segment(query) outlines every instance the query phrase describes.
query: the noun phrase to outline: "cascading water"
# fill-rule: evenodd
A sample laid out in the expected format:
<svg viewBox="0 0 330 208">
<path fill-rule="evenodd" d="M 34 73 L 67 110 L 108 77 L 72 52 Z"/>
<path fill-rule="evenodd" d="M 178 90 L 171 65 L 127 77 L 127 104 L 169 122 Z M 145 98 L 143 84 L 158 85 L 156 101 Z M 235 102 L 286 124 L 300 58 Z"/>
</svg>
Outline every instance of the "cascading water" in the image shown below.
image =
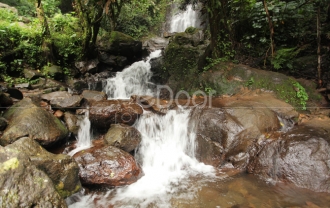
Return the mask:
<svg viewBox="0 0 330 208">
<path fill-rule="evenodd" d="M 195 131 L 188 128 L 190 117 L 190 110 L 180 108 L 177 110 L 170 110 L 167 114 L 163 116 L 151 113 L 145 113 L 140 119 L 135 126 L 142 133 L 142 141 L 138 150 L 135 156 L 137 160 L 142 166 L 145 175 L 135 183 L 123 188 L 119 188 L 107 194 L 112 196 L 110 202 L 118 207 L 128 207 L 132 206 L 147 207 L 153 203 L 157 203 L 157 207 L 171 207 L 169 202 L 173 195 L 178 195 L 182 189 L 187 189 L 191 188 L 188 183 L 188 178 L 201 175 L 205 178 L 211 178 L 215 176 L 213 167 L 198 162 L 195 157 Z M 99 201 L 100 204 L 95 205 L 92 195 L 88 200 L 83 200 L 83 203 L 95 208 L 101 204 L 109 204 L 109 199 L 103 197 Z M 81 206 L 80 202 L 70 205 L 70 207 L 77 207 Z"/>
<path fill-rule="evenodd" d="M 110 99 L 128 99 L 132 95 L 154 95 L 154 92 L 150 89 L 149 85 L 152 84 L 150 81 L 152 75 L 150 61 L 153 58 L 159 57 L 161 54 L 161 50 L 158 50 L 151 53 L 149 57 L 145 61 L 141 61 L 133 63 L 132 65 L 125 69 L 121 72 L 117 72 L 116 77 L 108 78 L 106 86 L 105 85 L 104 90 Z"/>
<path fill-rule="evenodd" d="M 85 116 L 83 120 L 81 121 L 80 126 L 78 133 L 77 143 L 76 144 L 76 148 L 68 153 L 68 154 L 72 156 L 76 153 L 80 151 L 91 147 L 91 123 L 89 119 L 89 112 L 88 109 L 85 113 Z"/>
<path fill-rule="evenodd" d="M 194 10 L 192 5 L 187 5 L 186 10 L 177 14 L 173 16 L 172 16 L 170 28 L 170 32 L 183 32 L 187 29 L 186 28 L 193 26 L 192 27 L 200 28 L 199 11 Z"/>
</svg>

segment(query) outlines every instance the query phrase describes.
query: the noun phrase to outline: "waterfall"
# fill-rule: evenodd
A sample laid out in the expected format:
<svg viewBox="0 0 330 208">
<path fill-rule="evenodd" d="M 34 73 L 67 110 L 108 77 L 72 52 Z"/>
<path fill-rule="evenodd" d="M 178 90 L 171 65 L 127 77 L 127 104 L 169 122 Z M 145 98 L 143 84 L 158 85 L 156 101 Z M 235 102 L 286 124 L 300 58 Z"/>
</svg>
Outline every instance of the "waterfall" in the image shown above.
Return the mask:
<svg viewBox="0 0 330 208">
<path fill-rule="evenodd" d="M 198 11 L 193 10 L 193 6 L 191 5 L 187 5 L 187 7 L 185 11 L 176 14 L 171 18 L 170 32 L 184 32 L 186 29 L 187 28 L 191 26 L 193 27 L 200 28 L 200 23 L 199 18 L 200 12 Z"/>
<path fill-rule="evenodd" d="M 90 195 L 76 203 L 69 206 L 73 208 L 80 206 L 82 200 L 85 205 L 87 204 L 91 207 L 96 207 L 98 205 L 115 204 L 115 207 L 137 207 L 147 207 L 154 203 L 159 207 L 170 207 L 170 200 L 173 195 L 179 195 L 183 189 L 187 190 L 192 189 L 189 184 L 189 177 L 200 176 L 204 178 L 210 178 L 215 177 L 215 171 L 213 167 L 198 162 L 194 155 L 196 143 L 195 140 L 195 130 L 188 127 L 190 116 L 190 110 L 181 108 L 177 110 L 171 110 L 164 116 L 155 114 L 148 112 L 144 113 L 135 126 L 142 134 L 142 140 L 139 148 L 136 153 L 135 158 L 141 165 L 144 172 L 144 176 L 134 183 L 126 187 L 116 189 L 104 195 L 108 196 L 111 195 L 113 196 L 110 201 L 106 196 L 99 200 L 96 206 L 93 201 L 94 197 Z M 91 199 L 86 201 L 87 198 Z"/>
<path fill-rule="evenodd" d="M 85 116 L 83 120 L 81 121 L 80 126 L 78 133 L 77 143 L 76 144 L 76 148 L 68 153 L 68 155 L 72 156 L 76 153 L 82 150 L 87 149 L 91 147 L 91 123 L 89 119 L 89 113 L 88 109 L 85 113 Z"/>
<path fill-rule="evenodd" d="M 153 58 L 159 57 L 161 54 L 161 50 L 158 50 L 151 53 L 149 57 L 144 61 L 135 62 L 132 65 L 120 72 L 117 72 L 115 77 L 109 78 L 107 80 L 106 87 L 105 85 L 104 90 L 110 99 L 116 98 L 117 99 L 125 99 L 130 98 L 131 95 L 154 95 L 154 92 L 150 88 L 151 83 L 150 80 L 152 75 L 150 61 Z"/>
<path fill-rule="evenodd" d="M 149 113 L 143 115 L 136 125 L 136 128 L 142 133 L 142 141 L 135 158 L 140 162 L 145 175 L 135 183 L 125 188 L 118 189 L 115 198 L 111 201 L 128 201 L 132 202 L 139 201 L 140 207 L 148 207 L 151 203 L 155 202 L 159 205 L 163 203 L 164 207 L 168 203 L 167 198 L 168 194 L 179 193 L 179 189 L 183 189 L 185 185 L 184 181 L 190 176 L 201 174 L 205 176 L 213 176 L 214 168 L 198 162 L 195 157 L 195 131 L 188 131 L 188 127 L 190 110 L 179 109 L 169 111 L 165 116 Z"/>
</svg>

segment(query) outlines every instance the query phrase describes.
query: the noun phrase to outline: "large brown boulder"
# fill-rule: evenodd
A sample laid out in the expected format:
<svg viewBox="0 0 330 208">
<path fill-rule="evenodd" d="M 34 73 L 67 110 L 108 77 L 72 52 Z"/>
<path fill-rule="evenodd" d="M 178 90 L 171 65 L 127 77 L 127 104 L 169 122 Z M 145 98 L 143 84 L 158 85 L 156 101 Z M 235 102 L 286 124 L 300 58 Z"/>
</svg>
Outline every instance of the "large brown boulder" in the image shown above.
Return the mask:
<svg viewBox="0 0 330 208">
<path fill-rule="evenodd" d="M 207 107 L 200 108 L 198 107 L 193 110 L 192 119 L 196 126 L 197 136 L 196 135 L 197 144 L 196 155 L 198 159 L 206 164 L 212 165 L 218 167 L 229 163 L 235 167 L 244 169 L 247 165 L 250 157 L 254 155 L 256 151 L 255 144 L 259 139 L 270 132 L 280 130 L 282 127 L 278 118 L 279 114 L 284 117 L 292 117 L 294 111 L 292 107 L 287 108 L 287 112 L 283 112 L 279 113 L 275 110 L 265 104 L 267 102 L 262 99 L 269 100 L 274 100 L 278 103 L 286 106 L 287 104 L 274 98 L 268 94 L 262 95 L 235 96 L 228 98 L 219 99 L 217 98 L 208 104 L 213 104 Z"/>
<path fill-rule="evenodd" d="M 104 138 L 107 144 L 114 146 L 123 150 L 127 152 L 130 152 L 136 148 L 137 148 L 141 141 L 142 137 L 140 132 L 135 128 L 127 125 L 119 124 L 112 124 L 111 127 L 105 135 Z"/>
<path fill-rule="evenodd" d="M 42 171 L 30 162 L 28 155 L 6 147 L 6 148 L 0 146 L 0 207 L 45 207 L 49 208 L 54 207 L 65 208 L 67 206 L 63 198 L 59 195 L 54 186 L 51 179 Z"/>
<path fill-rule="evenodd" d="M 83 98 L 89 101 L 95 101 L 106 100 L 107 98 L 107 97 L 106 93 L 98 91 L 88 90 L 84 90 L 81 95 Z"/>
<path fill-rule="evenodd" d="M 78 164 L 80 169 L 79 175 L 81 180 L 82 184 L 87 185 L 96 185 L 106 187 L 110 187 L 127 185 L 136 182 L 142 175 L 142 171 L 139 165 L 135 161 L 133 156 L 126 152 L 117 148 L 112 146 L 108 146 L 100 147 L 97 146 L 77 153 L 74 157 Z"/>
<path fill-rule="evenodd" d="M 165 100 L 157 98 L 150 96 L 144 96 L 132 95 L 131 97 L 131 101 L 137 103 L 147 110 L 150 110 L 155 113 L 164 115 L 165 114 L 166 114 L 168 110 L 174 109 L 177 107 L 176 103 L 170 100 Z"/>
<path fill-rule="evenodd" d="M 32 100 L 28 98 L 24 98 L 23 100 L 17 103 L 5 112 L 4 118 L 8 120 L 9 124 L 5 130 L 3 135 L 0 140 L 0 145 L 6 145 L 12 143 L 22 137 L 27 136 L 34 139 L 44 146 L 48 146 L 53 144 L 62 139 L 68 136 L 68 131 L 61 121 L 50 113 L 42 108 L 34 104 Z"/>
<path fill-rule="evenodd" d="M 78 175 L 79 169 L 77 164 L 74 159 L 67 155 L 61 154 L 53 154 L 47 151 L 43 148 L 35 141 L 30 138 L 26 137 L 22 138 L 10 145 L 6 146 L 10 151 L 14 151 L 21 152 L 28 156 L 32 164 L 36 166 L 39 169 L 45 172 L 50 178 L 53 182 L 57 191 L 63 198 L 67 197 L 80 190 L 81 186 Z"/>
<path fill-rule="evenodd" d="M 320 192 L 330 192 L 330 140 L 329 132 L 325 129 L 312 127 L 307 125 L 301 125 L 295 127 L 277 139 L 266 141 L 266 144 L 259 146 L 258 153 L 251 160 L 247 168 L 249 173 L 255 174 L 266 180 L 275 182 L 280 181 L 290 182 L 301 188 L 305 188 Z"/>
<path fill-rule="evenodd" d="M 121 123 L 130 125 L 134 124 L 137 118 L 143 113 L 143 109 L 137 104 L 126 101 L 116 100 L 101 100 L 103 101 L 94 102 L 90 103 L 89 119 L 90 119 L 92 125 L 100 130 L 105 131 L 109 129 L 111 124 Z"/>
<path fill-rule="evenodd" d="M 50 102 L 50 103 L 53 108 L 68 109 L 79 107 L 82 99 L 81 96 L 77 95 L 73 95 L 66 91 L 55 91 L 57 92 L 53 92 L 45 94 L 41 96 L 42 99 Z"/>
</svg>

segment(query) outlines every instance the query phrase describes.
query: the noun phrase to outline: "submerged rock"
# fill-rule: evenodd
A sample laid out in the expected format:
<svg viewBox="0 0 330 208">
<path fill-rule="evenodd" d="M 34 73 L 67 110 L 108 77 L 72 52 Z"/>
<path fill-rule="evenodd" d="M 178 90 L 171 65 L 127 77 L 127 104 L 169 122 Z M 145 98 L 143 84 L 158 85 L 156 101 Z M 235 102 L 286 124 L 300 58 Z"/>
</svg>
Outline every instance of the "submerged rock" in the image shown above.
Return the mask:
<svg viewBox="0 0 330 208">
<path fill-rule="evenodd" d="M 44 146 L 49 146 L 66 137 L 69 133 L 65 126 L 61 122 L 61 121 L 51 114 L 42 108 L 34 104 L 30 98 L 24 98 L 23 100 L 17 103 L 5 112 L 4 118 L 8 120 L 9 124 L 0 140 L 0 145 L 6 145 L 12 143 L 22 137 L 27 136 L 34 139 Z"/>
<path fill-rule="evenodd" d="M 78 175 L 79 169 L 77 164 L 74 159 L 67 155 L 61 154 L 53 154 L 47 151 L 31 138 L 25 137 L 17 141 L 10 145 L 6 146 L 6 148 L 13 152 L 15 151 L 23 153 L 29 157 L 32 164 L 36 166 L 39 169 L 43 171 L 50 177 L 54 184 L 56 189 L 61 196 L 65 198 L 80 190 L 81 186 Z"/>
<path fill-rule="evenodd" d="M 51 179 L 42 171 L 37 168 L 30 162 L 29 157 L 25 154 L 8 148 L 0 147 L 0 207 L 54 207 L 65 208 L 67 206 L 64 200 L 55 189 Z"/>
<path fill-rule="evenodd" d="M 123 150 L 127 152 L 130 152 L 136 148 L 137 148 L 140 143 L 142 138 L 141 134 L 136 128 L 129 126 L 121 124 L 112 124 L 110 129 L 108 131 L 104 137 L 105 141 L 110 145 L 114 146 Z"/>
<path fill-rule="evenodd" d="M 140 167 L 129 153 L 112 146 L 107 146 L 103 147 L 95 147 L 76 153 L 74 157 L 78 164 L 80 169 L 79 175 L 81 180 L 82 184 L 87 185 L 96 185 L 106 187 L 110 187 L 127 185 L 136 182 L 142 175 L 142 171 Z"/>
</svg>

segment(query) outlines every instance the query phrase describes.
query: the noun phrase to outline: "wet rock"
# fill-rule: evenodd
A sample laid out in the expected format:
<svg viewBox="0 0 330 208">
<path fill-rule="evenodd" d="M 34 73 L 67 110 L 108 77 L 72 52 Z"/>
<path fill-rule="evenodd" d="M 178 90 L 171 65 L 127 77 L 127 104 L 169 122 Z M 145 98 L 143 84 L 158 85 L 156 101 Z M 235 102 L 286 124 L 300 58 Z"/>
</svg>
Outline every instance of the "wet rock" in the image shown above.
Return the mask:
<svg viewBox="0 0 330 208">
<path fill-rule="evenodd" d="M 131 155 L 124 151 L 112 146 L 106 146 L 104 147 L 95 147 L 76 153 L 74 157 L 78 164 L 80 169 L 79 175 L 81 180 L 82 184 L 89 185 L 95 185 L 108 187 L 119 186 L 127 185 L 133 183 L 139 179 L 142 175 L 142 170 Z"/>
<path fill-rule="evenodd" d="M 7 128 L 8 122 L 5 118 L 1 117 L 0 118 L 0 131 L 1 131 L 5 130 L 6 126 Z"/>
<path fill-rule="evenodd" d="M 149 96 L 140 96 L 135 95 L 131 96 L 131 101 L 134 102 L 138 103 L 140 105 L 145 109 L 147 109 L 159 114 L 166 114 L 168 110 L 175 109 L 177 106 L 172 100 L 168 101 L 169 100 L 164 100 L 156 98 Z"/>
<path fill-rule="evenodd" d="M 19 89 L 13 88 L 6 88 L 5 92 L 8 94 L 9 94 L 10 97 L 20 100 L 23 99 L 23 95 L 21 91 Z M 1 91 L 0 93 L 1 95 Z"/>
<path fill-rule="evenodd" d="M 158 37 L 154 37 L 148 40 L 143 43 L 143 49 L 146 49 L 151 52 L 157 50 L 165 49 L 169 43 L 169 39 L 165 38 Z"/>
<path fill-rule="evenodd" d="M 141 134 L 136 128 L 129 126 L 121 124 L 112 124 L 110 129 L 108 131 L 104 137 L 105 140 L 107 144 L 114 146 L 123 150 L 127 152 L 130 152 L 136 148 L 137 148 L 140 143 L 142 138 Z"/>
<path fill-rule="evenodd" d="M 104 131 L 108 130 L 111 124 L 121 123 L 130 125 L 134 124 L 137 118 L 143 113 L 143 109 L 137 104 L 126 101 L 116 100 L 101 100 L 103 101 L 94 102 L 90 103 L 90 112 L 89 116 L 92 126 Z"/>
<path fill-rule="evenodd" d="M 191 126 L 196 128 L 196 142 L 197 140 L 196 158 L 203 163 L 217 167 L 221 166 L 221 164 L 225 162 L 225 152 L 229 150 L 233 141 L 238 133 L 244 130 L 244 128 L 240 122 L 234 117 L 227 113 L 223 110 L 218 108 L 196 108 L 192 114 Z"/>
<path fill-rule="evenodd" d="M 50 101 L 50 103 L 53 108 L 68 109 L 72 108 L 79 107 L 82 99 L 79 95 L 72 95 L 66 91 L 55 91 L 57 92 L 48 93 L 41 96 L 42 99 L 45 100 Z"/>
<path fill-rule="evenodd" d="M 74 159 L 67 155 L 61 154 L 53 154 L 47 151 L 43 148 L 35 141 L 31 138 L 25 137 L 5 147 L 14 153 L 14 151 L 23 153 L 29 157 L 32 164 L 36 166 L 39 169 L 45 172 L 50 178 L 53 182 L 58 193 L 64 198 L 69 196 L 78 191 L 81 187 L 78 174 L 79 170 L 78 165 Z"/>
<path fill-rule="evenodd" d="M 93 59 L 93 60 L 77 62 L 75 64 L 76 68 L 83 74 L 88 73 L 96 73 L 98 71 L 98 67 L 99 61 L 98 59 Z"/>
<path fill-rule="evenodd" d="M 9 124 L 0 140 L 0 145 L 6 145 L 12 143 L 22 137 L 28 136 L 34 139 L 44 146 L 48 146 L 53 144 L 58 141 L 66 137 L 69 133 L 65 126 L 61 122 L 61 121 L 51 114 L 42 108 L 34 104 L 30 98 L 24 98 L 23 100 L 17 103 L 7 110 L 4 115 L 4 118 L 8 120 Z"/>
<path fill-rule="evenodd" d="M 5 207 L 67 207 L 67 206 L 64 200 L 55 189 L 51 179 L 42 171 L 36 168 L 30 161 L 28 156 L 22 153 L 6 148 L 0 146 L 0 189 L 1 193 L 0 198 L 0 207 Z"/>
<path fill-rule="evenodd" d="M 82 97 L 90 102 L 91 101 L 97 101 L 106 100 L 107 98 L 106 94 L 104 92 L 96 91 L 88 90 L 84 90 L 81 95 Z"/>
<path fill-rule="evenodd" d="M 56 65 L 51 65 L 53 66 L 45 66 L 44 70 L 47 74 L 48 75 L 56 80 L 60 80 L 63 79 L 64 75 L 63 71 L 61 67 Z"/>
<path fill-rule="evenodd" d="M 303 125 L 295 127 L 278 139 L 269 141 L 264 145 L 259 148 L 259 152 L 256 156 L 252 158 L 248 166 L 248 172 L 255 174 L 268 181 L 272 180 L 274 182 L 281 181 L 290 182 L 301 188 L 306 188 L 318 192 L 330 192 L 330 173 L 329 169 L 330 165 L 330 136 L 328 131 L 323 129 Z"/>
<path fill-rule="evenodd" d="M 69 88 L 75 93 L 80 94 L 84 91 L 83 90 L 89 89 L 88 83 L 84 80 L 72 79 L 68 81 Z"/>
<path fill-rule="evenodd" d="M 68 109 L 76 108 L 80 106 L 82 98 L 78 95 L 72 95 L 69 97 L 64 99 L 60 98 L 57 98 L 50 101 L 50 103 L 53 108 Z"/>
<path fill-rule="evenodd" d="M 41 97 L 42 99 L 48 101 L 52 101 L 58 99 L 67 99 L 72 96 L 69 92 L 65 91 L 55 91 L 57 92 L 46 93 L 48 94 L 43 94 Z"/>
<path fill-rule="evenodd" d="M 106 65 L 111 67 L 118 68 L 116 69 L 122 68 L 129 64 L 129 63 L 126 57 L 122 56 L 118 56 L 112 55 L 108 53 L 104 52 L 100 52 L 99 57 L 100 62 L 106 64 Z"/>
<path fill-rule="evenodd" d="M 64 113 L 64 120 L 69 131 L 73 133 L 75 135 L 77 135 L 80 127 L 79 125 L 79 121 L 76 115 L 68 111 Z"/>
</svg>

